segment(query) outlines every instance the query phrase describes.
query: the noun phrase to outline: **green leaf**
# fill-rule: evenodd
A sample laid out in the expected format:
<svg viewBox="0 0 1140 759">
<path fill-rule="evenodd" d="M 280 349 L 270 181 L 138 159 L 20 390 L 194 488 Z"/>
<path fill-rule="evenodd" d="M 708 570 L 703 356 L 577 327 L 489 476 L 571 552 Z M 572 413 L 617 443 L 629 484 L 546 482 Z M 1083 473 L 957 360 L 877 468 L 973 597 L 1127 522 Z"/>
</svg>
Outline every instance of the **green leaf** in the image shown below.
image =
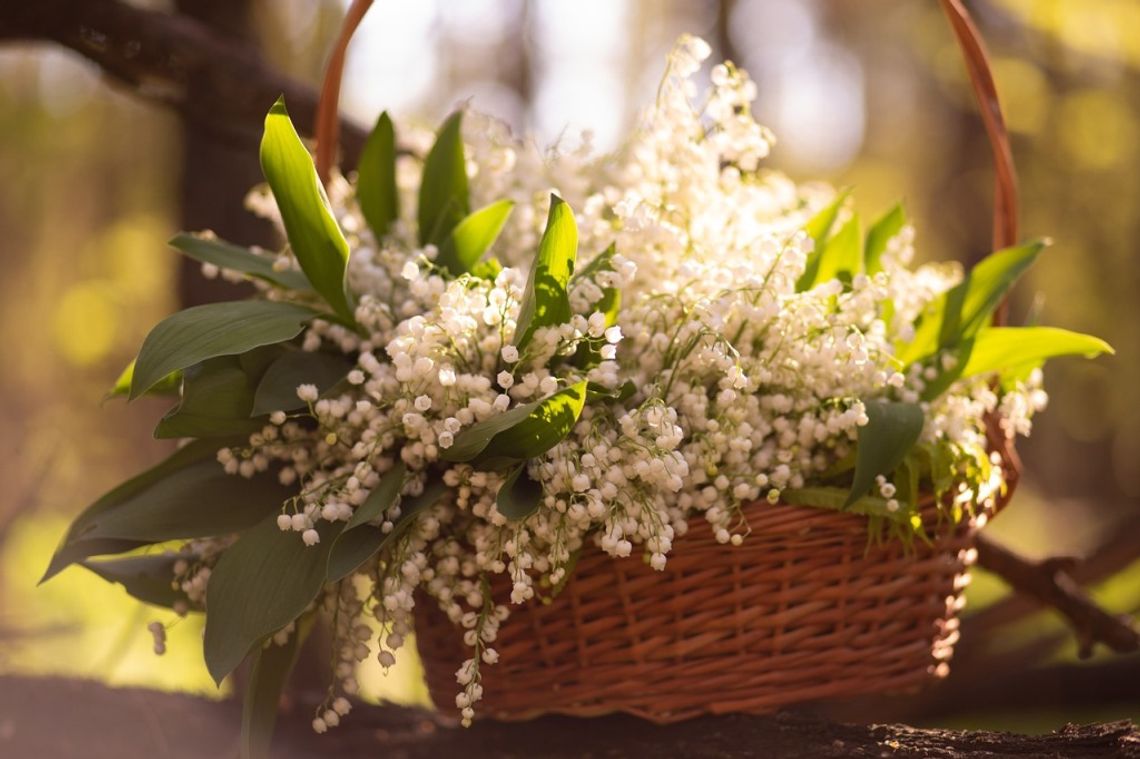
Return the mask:
<svg viewBox="0 0 1140 759">
<path fill-rule="evenodd" d="M 461 131 L 463 111 L 457 111 L 446 120 L 440 129 L 435 142 L 425 159 L 418 201 L 417 216 L 420 244 L 439 243 L 447 237 L 460 221 L 470 213 L 468 183 L 464 150 Z"/>
<path fill-rule="evenodd" d="M 523 351 L 537 328 L 563 324 L 570 320 L 571 312 L 567 288 L 576 260 L 578 241 L 578 231 L 573 214 L 568 204 L 557 196 L 552 194 L 547 224 L 525 288 L 516 327 L 513 344 Z"/>
<path fill-rule="evenodd" d="M 407 476 L 407 469 L 403 462 L 398 463 L 381 478 L 376 488 L 371 491 L 368 497 L 355 511 L 345 527 L 346 532 L 379 518 L 393 505 L 400 496 Z"/>
<path fill-rule="evenodd" d="M 975 337 L 964 342 L 957 351 L 958 362 L 955 368 L 941 373 L 939 377 L 924 388 L 923 400 L 933 400 L 946 391 L 956 380 L 993 372 L 999 372 L 1004 378 L 1011 375 L 1021 378 L 1050 358 L 1068 355 L 1081 355 L 1091 358 L 1104 353 L 1114 354 L 1113 348 L 1103 340 L 1092 336 L 1052 327 L 990 327 L 980 331 Z"/>
<path fill-rule="evenodd" d="M 155 395 L 179 395 L 182 382 L 182 371 L 174 371 L 159 380 L 144 394 Z M 129 395 L 136 361 L 132 359 L 122 371 L 112 387 L 105 396 L 105 400 L 117 397 L 125 397 Z"/>
<path fill-rule="evenodd" d="M 297 396 L 297 387 L 302 384 L 314 384 L 322 394 L 332 389 L 345 378 L 352 367 L 345 357 L 326 353 L 289 350 L 280 355 L 266 370 L 257 387 L 250 414 L 256 416 L 277 411 L 290 411 L 306 405 Z"/>
<path fill-rule="evenodd" d="M 440 451 L 440 458 L 446 461 L 458 462 L 476 459 L 500 458 L 522 460 L 540 456 L 563 440 L 569 433 L 580 415 L 585 402 L 588 382 L 583 380 L 539 401 L 528 403 L 470 426 L 457 435 L 451 447 Z"/>
<path fill-rule="evenodd" d="M 789 505 L 806 506 L 837 511 L 844 511 L 869 516 L 883 517 L 895 521 L 908 521 L 909 515 L 901 510 L 892 512 L 886 508 L 886 499 L 876 496 L 862 496 L 850 503 L 849 492 L 843 488 L 823 486 L 781 490 L 781 500 Z"/>
<path fill-rule="evenodd" d="M 818 258 L 815 280 L 811 286 L 837 278 L 844 274 L 850 277 L 861 272 L 863 263 L 862 250 L 862 231 L 859 217 L 856 213 L 839 230 L 835 235 L 825 242 Z"/>
<path fill-rule="evenodd" d="M 496 497 L 496 506 L 499 512 L 509 520 L 520 521 L 525 519 L 536 511 L 542 503 L 544 492 L 542 484 L 531 479 L 527 470 L 527 464 L 523 462 L 511 470 L 500 488 Z"/>
<path fill-rule="evenodd" d="M 276 525 L 276 511 L 245 533 L 223 553 L 210 576 L 204 646 L 207 669 L 218 684 L 262 641 L 298 618 L 318 595 L 324 584 L 330 551 L 343 524 L 320 521 L 316 527 L 321 539 L 315 546 L 305 546 L 300 534 L 292 530 L 284 531 Z"/>
<path fill-rule="evenodd" d="M 242 759 L 261 759 L 268 758 L 280 700 L 286 684 L 315 620 L 315 614 L 308 614 L 298 620 L 294 632 L 283 646 L 271 642 L 254 653 L 243 706 L 240 755 Z"/>
<path fill-rule="evenodd" d="M 867 235 L 864 256 L 866 274 L 872 275 L 882 270 L 881 259 L 890 241 L 898 235 L 906 224 L 907 219 L 903 206 L 899 202 L 890 211 L 872 225 Z"/>
<path fill-rule="evenodd" d="M 291 269 L 276 271 L 273 266 L 273 259 L 250 250 L 219 239 L 198 234 L 180 233 L 170 240 L 168 244 L 193 259 L 223 268 L 241 272 L 283 288 L 300 291 L 312 290 L 312 285 L 302 272 Z"/>
<path fill-rule="evenodd" d="M 976 265 L 961 283 L 935 299 L 925 310 L 912 341 L 902 346 L 897 355 L 904 365 L 923 359 L 942 349 L 955 347 L 987 325 L 995 309 L 1019 277 L 1033 264 L 1046 242 L 1039 240 L 992 253 Z"/>
<path fill-rule="evenodd" d="M 373 517 L 362 518 L 360 522 L 353 524 L 361 510 L 355 513 L 353 519 L 338 538 L 329 559 L 328 582 L 336 582 L 350 574 L 384 548 L 400 538 L 414 521 L 413 517 L 423 509 L 435 504 L 449 490 L 442 481 L 428 482 L 420 496 L 402 498 L 400 504 L 401 514 L 390 532 L 384 533 L 381 528 L 366 523 L 382 514 L 386 508 L 379 504 Z"/>
<path fill-rule="evenodd" d="M 188 554 L 165 553 L 161 555 L 132 556 L 118 559 L 80 562 L 82 566 L 109 582 L 121 584 L 129 595 L 143 602 L 171 609 L 180 602 L 192 607 L 186 594 L 174 587 L 174 566 L 177 561 L 192 559 Z"/>
<path fill-rule="evenodd" d="M 336 221 L 308 151 L 301 141 L 287 113 L 283 98 L 279 98 L 266 117 L 260 152 L 261 166 L 278 205 L 290 246 L 307 278 L 340 318 L 350 325 L 354 323 L 353 307 L 345 282 L 350 249 Z"/>
<path fill-rule="evenodd" d="M 474 267 L 497 239 L 514 206 L 513 201 L 500 200 L 471 213 L 456 225 L 439 247 L 439 254 L 435 263 L 455 277 L 465 273 L 473 272 Z"/>
<path fill-rule="evenodd" d="M 1042 362 L 1050 358 L 1066 355 L 1080 355 L 1091 358 L 1103 353 L 1114 354 L 1114 349 L 1106 342 L 1093 336 L 1052 327 L 993 327 L 981 331 L 974 340 L 968 359 L 962 371 L 962 376 L 967 377 Z"/>
<path fill-rule="evenodd" d="M 215 536 L 246 529 L 277 509 L 292 492 L 279 484 L 271 471 L 249 479 L 226 474 L 215 458 L 219 448 L 238 441 L 201 440 L 184 446 L 163 462 L 120 485 L 89 506 L 72 523 L 41 582 L 53 576 L 70 564 L 94 555 L 123 552 L 140 546 L 169 540 Z"/>
<path fill-rule="evenodd" d="M 396 141 L 393 123 L 386 110 L 380 116 L 373 130 L 367 139 L 361 152 L 358 169 L 357 199 L 364 217 L 378 240 L 387 234 L 391 223 L 399 218 L 399 194 L 396 181 Z"/>
<path fill-rule="evenodd" d="M 804 273 L 797 282 L 796 289 L 798 293 L 810 289 L 817 280 L 817 276 L 821 254 L 829 237 L 840 210 L 850 194 L 850 189 L 845 189 L 838 194 L 834 200 L 820 211 L 804 225 L 804 230 L 812 239 L 814 244 L 812 253 L 808 255 Z"/>
<path fill-rule="evenodd" d="M 294 304 L 259 300 L 250 300 L 209 304 L 192 307 L 169 316 L 153 328 L 144 341 L 134 368 L 130 394 L 131 399 L 137 398 L 169 374 L 214 357 L 244 353 L 258 347 L 290 340 L 302 331 L 305 323 L 319 314 L 311 309 Z"/>
<path fill-rule="evenodd" d="M 869 492 L 878 475 L 887 475 L 893 472 L 918 440 L 924 425 L 924 415 L 921 407 L 916 404 L 878 400 L 864 402 L 869 423 L 859 428 L 855 470 L 851 489 L 846 502 L 848 507 Z"/>
<path fill-rule="evenodd" d="M 256 431 L 263 426 L 263 421 L 250 419 L 250 412 L 254 399 L 254 387 L 237 356 L 220 356 L 185 369 L 181 402 L 163 417 L 154 433 L 156 438 L 203 437 L 246 434 Z"/>
</svg>

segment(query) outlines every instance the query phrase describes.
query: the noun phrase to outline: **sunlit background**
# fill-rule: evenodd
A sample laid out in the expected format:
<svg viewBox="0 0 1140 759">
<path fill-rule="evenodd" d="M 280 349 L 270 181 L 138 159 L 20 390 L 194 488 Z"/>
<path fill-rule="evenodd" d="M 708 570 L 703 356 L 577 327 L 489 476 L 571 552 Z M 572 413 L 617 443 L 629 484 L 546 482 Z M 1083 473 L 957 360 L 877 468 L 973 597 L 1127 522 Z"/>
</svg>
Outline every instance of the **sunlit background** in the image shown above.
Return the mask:
<svg viewBox="0 0 1140 759">
<path fill-rule="evenodd" d="M 101 403 L 103 393 L 158 318 L 212 292 L 182 269 L 163 241 L 182 226 L 214 227 L 231 239 L 254 243 L 266 230 L 241 218 L 237 204 L 251 175 L 229 170 L 225 151 L 170 112 L 111 86 L 97 68 L 71 53 L 41 44 L 0 44 L 0 426 L 0 483 L 0 673 L 73 676 L 218 696 L 201 662 L 200 621 L 188 618 L 171 630 L 167 656 L 156 661 L 145 624 L 169 618 L 77 568 L 38 589 L 34 586 L 69 518 L 113 484 L 166 453 L 149 435 L 162 402 Z M 901 198 L 917 225 L 920 256 L 974 261 L 988 250 L 991 180 L 989 157 L 960 57 L 936 3 L 911 0 L 458 0 L 383 0 L 370 12 L 350 49 L 342 104 L 345 114 L 365 126 L 384 108 L 401 118 L 434 121 L 460 103 L 497 114 L 542 145 L 577 144 L 586 131 L 599 151 L 615 149 L 654 94 L 666 53 L 679 33 L 694 32 L 750 71 L 760 90 L 755 112 L 779 137 L 770 165 L 797 177 L 854 186 L 860 212 L 873 217 Z M 1052 406 L 1022 449 L 1028 473 L 1011 510 L 993 524 L 994 535 L 1029 554 L 1084 554 L 1140 520 L 1140 263 L 1135 246 L 1140 234 L 1140 4 L 1132 0 L 988 0 L 970 3 L 988 40 L 1021 174 L 1024 234 L 1056 240 L 1016 296 L 1012 315 L 1102 335 L 1118 349 L 1116 358 L 1094 362 L 1058 362 L 1046 377 Z M 315 84 L 345 7 L 339 0 L 250 0 L 249 44 L 292 76 Z M 1037 645 L 1029 667 L 1074 660 L 1076 648 L 1059 619 L 1043 612 L 966 647 L 996 651 Z M 1138 716 L 1140 694 L 1129 703 L 1060 705 L 1052 712 L 956 714 L 947 723 L 1039 729 L 1070 719 Z M 1135 551 L 1095 586 L 1098 598 L 1118 612 L 1140 611 L 1140 564 Z M 404 661 L 391 677 L 365 672 L 368 694 L 414 703 L 424 700 L 414 661 Z M 1005 590 L 981 574 L 968 592 L 972 611 L 995 602 Z M 1103 666 L 1104 654 L 1084 666 Z"/>
</svg>

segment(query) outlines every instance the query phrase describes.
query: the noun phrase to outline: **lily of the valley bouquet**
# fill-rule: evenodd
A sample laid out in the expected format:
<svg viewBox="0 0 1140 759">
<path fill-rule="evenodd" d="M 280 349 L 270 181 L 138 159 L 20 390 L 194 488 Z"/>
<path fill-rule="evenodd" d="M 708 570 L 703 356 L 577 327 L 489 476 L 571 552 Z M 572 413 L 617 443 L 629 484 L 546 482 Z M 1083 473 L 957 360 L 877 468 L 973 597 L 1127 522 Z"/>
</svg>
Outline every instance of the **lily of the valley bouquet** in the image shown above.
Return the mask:
<svg viewBox="0 0 1140 759">
<path fill-rule="evenodd" d="M 438 604 L 471 652 L 457 667 L 456 705 L 468 723 L 482 694 L 481 672 L 497 663 L 496 638 L 512 607 L 560 591 L 583 548 L 597 547 L 617 560 L 665 568 L 675 541 L 697 520 L 707 520 L 727 553 L 749 538 L 743 506 L 759 501 L 866 514 L 873 532 L 906 541 L 924 535 L 919 495 L 929 493 L 947 521 L 986 508 L 1003 488 L 1002 469 L 987 446 L 987 425 L 1023 435 L 1045 402 L 1040 367 L 1046 357 L 1110 350 L 1095 338 L 1047 327 L 991 327 L 993 309 L 1044 247 L 1037 241 L 993 253 L 966 275 L 954 264 L 912 265 L 914 233 L 898 207 L 864 230 L 845 193 L 797 184 L 762 167 L 774 139 L 749 113 L 756 88 L 744 72 L 728 64 L 713 67 L 709 92 L 699 96 L 692 80 L 709 46 L 685 37 L 672 55 L 655 103 L 618 153 L 593 158 L 586 149 L 544 156 L 493 119 L 457 111 L 433 134 L 379 118 L 354 174 L 322 185 L 281 101 L 268 113 L 260 155 L 268 186 L 249 197 L 253 210 L 280 223 L 289 246 L 277 254 L 237 247 L 207 234 L 177 236 L 172 246 L 202 262 L 206 275 L 253 281 L 256 298 L 189 308 L 158 323 L 115 390 L 124 395 L 170 394 L 177 398 L 155 435 L 185 441 L 173 456 L 104 496 L 75 519 L 47 574 L 78 562 L 145 601 L 185 614 L 206 611 L 205 659 L 218 682 L 248 657 L 254 661 L 247 715 L 271 713 L 293 654 L 316 617 L 332 622 L 336 682 L 312 722 L 322 732 L 347 713 L 357 663 L 374 656 L 387 668 L 413 633 L 413 605 Z"/>
</svg>

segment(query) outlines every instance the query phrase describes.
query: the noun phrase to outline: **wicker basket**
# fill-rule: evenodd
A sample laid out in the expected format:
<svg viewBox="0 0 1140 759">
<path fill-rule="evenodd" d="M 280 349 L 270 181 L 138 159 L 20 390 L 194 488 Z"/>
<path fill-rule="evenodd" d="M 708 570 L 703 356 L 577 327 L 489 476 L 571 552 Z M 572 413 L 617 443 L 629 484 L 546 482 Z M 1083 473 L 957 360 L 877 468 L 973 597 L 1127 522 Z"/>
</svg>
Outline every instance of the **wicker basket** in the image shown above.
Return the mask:
<svg viewBox="0 0 1140 759">
<path fill-rule="evenodd" d="M 957 634 L 964 574 L 972 558 L 971 537 L 987 515 L 957 527 L 937 520 L 932 502 L 923 509 L 934 538 L 907 548 L 895 541 L 869 545 L 866 520 L 853 515 L 763 502 L 746 507 L 751 533 L 739 548 L 718 544 L 704 521 L 695 518 L 690 532 L 675 542 L 665 571 L 654 571 L 638 558 L 616 560 L 593 548 L 584 550 L 566 587 L 549 604 L 536 601 L 515 610 L 494 644 L 502 661 L 483 670 L 485 690 L 478 712 L 503 719 L 521 719 L 553 712 L 587 717 L 621 710 L 663 723 L 707 713 L 770 711 L 794 703 L 829 697 L 913 689 L 946 672 Z M 995 158 L 994 250 L 1017 242 L 1017 193 L 1011 152 L 994 85 L 979 35 L 960 0 L 940 0 L 961 48 Z M 450 707 L 457 689 L 454 670 L 470 654 L 457 630 L 428 598 L 416 604 L 417 641 L 432 698 L 441 707 Z M 335 158 L 339 126 L 337 107 L 346 46 L 373 0 L 353 0 L 328 63 L 316 119 L 316 165 L 322 180 L 327 179 Z M 1002 508 L 1016 483 L 1020 466 L 1004 435 L 991 428 L 990 446 L 1000 453 L 1008 484 L 995 510 Z M 510 595 L 504 579 L 496 597 Z M 1004 320 L 1004 305 L 994 319 Z"/>
<path fill-rule="evenodd" d="M 897 540 L 869 546 L 866 519 L 844 514 L 762 502 L 745 508 L 752 532 L 739 548 L 719 544 L 703 519 L 675 544 L 666 568 L 658 573 L 637 557 L 616 560 L 592 547 L 583 553 L 566 588 L 549 603 L 534 602 L 514 610 L 494 643 L 500 662 L 482 669 L 484 695 L 478 711 L 500 719 L 520 719 L 555 712 L 587 717 L 620 710 L 662 723 L 709 713 L 769 711 L 795 702 L 863 693 L 911 689 L 944 672 L 958 634 L 956 614 L 969 557 L 970 525 L 945 530 L 929 544 L 917 543 L 908 552 Z M 421 598 L 416 608 L 417 640 L 433 702 L 444 709 L 455 699 L 457 665 L 470 655 L 455 628 L 429 598 Z"/>
</svg>

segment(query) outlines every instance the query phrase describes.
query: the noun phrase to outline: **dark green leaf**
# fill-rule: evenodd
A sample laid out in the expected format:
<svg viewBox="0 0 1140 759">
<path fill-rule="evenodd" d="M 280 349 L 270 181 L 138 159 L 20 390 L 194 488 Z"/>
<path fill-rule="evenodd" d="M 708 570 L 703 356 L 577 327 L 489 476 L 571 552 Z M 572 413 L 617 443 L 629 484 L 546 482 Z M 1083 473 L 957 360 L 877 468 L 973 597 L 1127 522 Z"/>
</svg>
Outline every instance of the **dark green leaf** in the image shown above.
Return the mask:
<svg viewBox="0 0 1140 759">
<path fill-rule="evenodd" d="M 345 527 L 345 531 L 349 531 L 356 527 L 366 524 L 381 517 L 396 501 L 400 497 L 407 473 L 406 467 L 403 462 L 399 462 L 384 475 L 365 501 L 356 509 Z"/>
<path fill-rule="evenodd" d="M 322 394 L 329 391 L 345 378 L 352 367 L 345 357 L 325 353 L 291 350 L 283 353 L 268 367 L 257 386 L 251 412 L 255 416 L 279 411 L 290 411 L 306 405 L 297 396 L 297 387 L 302 384 L 314 384 Z"/>
<path fill-rule="evenodd" d="M 223 553 L 210 576 L 204 646 L 207 669 L 218 684 L 262 641 L 298 618 L 317 596 L 324 584 L 330 551 L 343 524 L 321 521 L 316 528 L 322 540 L 314 546 L 306 546 L 296 531 L 283 531 L 276 525 L 276 511 L 247 531 Z"/>
<path fill-rule="evenodd" d="M 439 253 L 435 263 L 455 277 L 465 273 L 473 272 L 475 266 L 498 237 L 514 206 L 513 201 L 501 200 L 475 211 L 461 220 L 439 246 Z"/>
<path fill-rule="evenodd" d="M 290 246 L 307 278 L 340 318 L 349 324 L 354 323 L 354 311 L 345 281 L 350 249 L 335 219 L 309 153 L 299 138 L 287 113 L 283 98 L 279 98 L 266 117 L 260 152 L 261 166 L 279 208 Z"/>
<path fill-rule="evenodd" d="M 257 300 L 208 304 L 192 307 L 169 316 L 153 328 L 144 341 L 134 369 L 130 395 L 131 399 L 139 397 L 167 375 L 214 357 L 244 353 L 258 347 L 289 340 L 301 332 L 306 322 L 318 315 L 315 311 L 295 304 Z"/>
<path fill-rule="evenodd" d="M 818 280 L 817 274 L 821 255 L 841 208 L 850 194 L 850 190 L 845 189 L 838 194 L 834 200 L 820 211 L 804 225 L 804 230 L 812 239 L 814 244 L 812 252 L 808 255 L 804 273 L 797 282 L 796 291 L 801 292 L 810 289 Z"/>
<path fill-rule="evenodd" d="M 910 516 L 901 510 L 894 512 L 889 511 L 886 506 L 886 499 L 876 496 L 864 496 L 850 502 L 849 492 L 845 489 L 836 487 L 818 486 L 781 491 L 781 501 L 792 505 L 805 506 L 838 511 L 846 511 L 861 515 L 882 517 L 895 521 L 906 521 Z"/>
<path fill-rule="evenodd" d="M 193 559 L 189 555 L 166 553 L 161 555 L 132 556 L 118 559 L 95 561 L 81 561 L 81 565 L 107 581 L 123 585 L 129 595 L 146 603 L 171 609 L 179 602 L 190 606 L 189 598 L 180 590 L 174 587 L 174 564 L 179 560 Z"/>
<path fill-rule="evenodd" d="M 871 227 L 867 235 L 864 256 L 866 273 L 872 275 L 882 270 L 881 259 L 890 241 L 900 233 L 906 223 L 906 215 L 901 203 L 895 206 Z"/>
<path fill-rule="evenodd" d="M 839 230 L 836 234 L 825 242 L 818 258 L 816 276 L 811 286 L 837 278 L 845 274 L 848 278 L 861 272 L 863 263 L 862 248 L 862 231 L 859 217 L 856 213 Z"/>
<path fill-rule="evenodd" d="M 869 492 L 877 476 L 891 474 L 918 440 L 924 425 L 924 415 L 920 405 L 907 403 L 875 400 L 865 402 L 866 413 L 869 419 L 868 424 L 859 428 L 855 470 L 851 489 L 846 502 L 848 507 Z"/>
<path fill-rule="evenodd" d="M 254 388 L 238 357 L 222 355 L 186 369 L 181 402 L 163 417 L 155 431 L 155 438 L 196 437 L 200 438 L 251 433 L 261 428 L 263 422 L 249 418 L 254 398 Z"/>
<path fill-rule="evenodd" d="M 440 451 L 440 458 L 447 461 L 468 461 L 478 458 L 501 458 L 521 460 L 540 456 L 563 440 L 570 432 L 581 413 L 586 398 L 587 382 L 583 380 L 542 400 L 526 404 L 473 425 L 459 433 L 451 447 Z"/>
<path fill-rule="evenodd" d="M 284 288 L 301 291 L 311 290 L 312 286 L 303 273 L 292 269 L 278 271 L 273 268 L 273 259 L 250 250 L 216 238 L 196 234 L 180 233 L 170 240 L 168 244 L 193 259 L 227 269 L 238 271 Z"/>
<path fill-rule="evenodd" d="M 925 310 L 912 341 L 900 348 L 897 357 L 906 365 L 925 358 L 940 350 L 953 347 L 970 338 L 988 323 L 994 311 L 1005 295 L 1022 274 L 1031 266 L 1045 245 L 1046 241 L 1035 241 L 993 253 L 976 265 L 961 283 L 934 300 Z"/>
<path fill-rule="evenodd" d="M 436 140 L 424 162 L 417 213 L 420 244 L 440 243 L 470 211 L 466 162 L 461 131 L 463 111 L 457 111 L 448 118 L 439 130 Z"/>
<path fill-rule="evenodd" d="M 268 757 L 281 696 L 302 647 L 315 621 L 315 615 L 309 614 L 298 619 L 294 631 L 283 646 L 271 642 L 254 653 L 243 707 L 240 757 L 244 759 L 262 759 Z"/>
<path fill-rule="evenodd" d="M 556 195 L 552 195 L 547 224 L 524 291 L 513 342 L 522 352 L 537 328 L 564 324 L 570 320 L 571 312 L 567 287 L 572 274 L 577 254 L 578 236 L 576 222 L 568 204 Z"/>
<path fill-rule="evenodd" d="M 178 395 L 182 384 L 182 371 L 174 371 L 159 380 L 143 394 L 156 395 Z M 105 396 L 105 400 L 117 397 L 125 397 L 129 395 L 136 361 L 132 359 L 120 374 L 115 383 Z"/>
<path fill-rule="evenodd" d="M 414 521 L 414 516 L 423 509 L 435 504 L 449 490 L 442 481 L 434 481 L 427 484 L 419 496 L 401 498 L 400 506 L 401 514 L 390 532 L 386 533 L 379 527 L 368 524 L 363 520 L 355 525 L 351 521 L 339 537 L 329 558 L 328 581 L 335 582 L 349 575 L 378 552 L 400 538 Z"/>
<path fill-rule="evenodd" d="M 366 141 L 361 153 L 358 170 L 357 197 L 362 213 L 377 239 L 384 237 L 388 232 L 390 224 L 399 217 L 399 194 L 396 181 L 396 139 L 392 120 L 385 110 L 380 116 L 373 130 Z"/>
<path fill-rule="evenodd" d="M 77 517 L 66 534 L 43 579 L 48 579 L 70 564 L 93 555 L 120 552 L 151 543 L 219 535 L 246 529 L 278 509 L 291 492 L 279 484 L 271 471 L 251 478 L 227 475 L 216 459 L 218 449 L 235 441 L 202 440 L 192 442 L 155 467 L 135 477 L 106 494 Z"/>
<path fill-rule="evenodd" d="M 496 506 L 499 512 L 508 519 L 514 521 L 523 520 L 535 512 L 542 503 L 544 492 L 542 484 L 531 479 L 527 470 L 527 464 L 523 462 L 514 468 L 508 475 L 499 490 L 496 499 Z"/>
</svg>

